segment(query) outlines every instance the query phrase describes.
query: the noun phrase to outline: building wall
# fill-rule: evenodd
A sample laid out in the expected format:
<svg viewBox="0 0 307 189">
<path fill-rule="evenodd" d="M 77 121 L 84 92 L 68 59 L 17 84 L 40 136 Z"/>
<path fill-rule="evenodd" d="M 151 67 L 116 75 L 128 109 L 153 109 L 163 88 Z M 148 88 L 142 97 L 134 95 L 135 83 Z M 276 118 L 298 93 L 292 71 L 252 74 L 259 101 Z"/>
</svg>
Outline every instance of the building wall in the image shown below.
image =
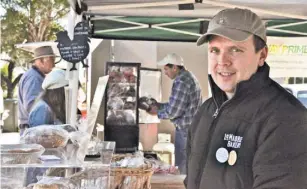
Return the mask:
<svg viewBox="0 0 307 189">
<path fill-rule="evenodd" d="M 115 62 L 119 61 L 120 62 L 133 62 L 142 63 L 141 67 L 145 67 L 156 68 L 156 64 L 157 58 L 156 53 L 157 55 L 157 42 L 145 41 L 134 41 L 116 40 L 114 44 L 114 54 Z"/>
</svg>

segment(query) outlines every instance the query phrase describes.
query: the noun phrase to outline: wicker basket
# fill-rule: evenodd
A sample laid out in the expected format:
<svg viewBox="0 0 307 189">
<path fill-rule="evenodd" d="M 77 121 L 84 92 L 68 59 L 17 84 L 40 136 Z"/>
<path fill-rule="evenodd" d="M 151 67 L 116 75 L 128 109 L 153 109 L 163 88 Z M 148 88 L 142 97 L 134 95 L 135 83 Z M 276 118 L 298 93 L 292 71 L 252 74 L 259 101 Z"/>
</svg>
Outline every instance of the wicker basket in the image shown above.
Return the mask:
<svg viewBox="0 0 307 189">
<path fill-rule="evenodd" d="M 111 168 L 110 183 L 110 189 L 151 189 L 150 180 L 151 182 L 151 177 L 153 173 L 152 166 L 149 162 L 145 162 L 145 163 L 146 164 L 139 168 L 127 168 L 115 167 Z M 127 157 L 127 155 L 114 155 L 112 159 L 112 161 L 117 161 L 125 157 Z"/>
</svg>

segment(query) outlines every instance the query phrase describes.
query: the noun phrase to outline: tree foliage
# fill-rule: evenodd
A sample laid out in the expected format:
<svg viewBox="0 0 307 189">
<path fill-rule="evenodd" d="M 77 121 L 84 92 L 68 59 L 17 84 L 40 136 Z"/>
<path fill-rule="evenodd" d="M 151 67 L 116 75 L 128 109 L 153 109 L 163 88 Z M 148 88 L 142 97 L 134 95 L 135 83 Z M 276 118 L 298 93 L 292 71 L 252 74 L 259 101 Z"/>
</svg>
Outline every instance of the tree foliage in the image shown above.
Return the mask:
<svg viewBox="0 0 307 189">
<path fill-rule="evenodd" d="M 1 7 L 6 10 L 5 14 L 1 16 L 1 51 L 4 52 L 10 56 L 12 60 L 16 61 L 16 63 L 20 65 L 24 63 L 30 59 L 29 54 L 25 51 L 15 48 L 15 44 L 23 43 L 26 39 L 26 42 L 35 42 L 55 40 L 56 38 L 55 34 L 59 31 L 63 29 L 57 21 L 62 18 L 67 14 L 69 10 L 69 6 L 67 0 L 2 0 L 0 3 Z"/>
<path fill-rule="evenodd" d="M 6 97 L 5 95 L 3 95 L 7 98 L 13 98 L 14 94 L 14 90 L 22 76 L 22 74 L 20 74 L 16 77 L 14 79 L 13 72 L 16 65 L 16 64 L 17 63 L 12 60 L 6 59 L 4 59 L 2 60 L 7 62 L 7 63 L 1 70 L 1 85 L 3 89 L 7 91 Z"/>
</svg>

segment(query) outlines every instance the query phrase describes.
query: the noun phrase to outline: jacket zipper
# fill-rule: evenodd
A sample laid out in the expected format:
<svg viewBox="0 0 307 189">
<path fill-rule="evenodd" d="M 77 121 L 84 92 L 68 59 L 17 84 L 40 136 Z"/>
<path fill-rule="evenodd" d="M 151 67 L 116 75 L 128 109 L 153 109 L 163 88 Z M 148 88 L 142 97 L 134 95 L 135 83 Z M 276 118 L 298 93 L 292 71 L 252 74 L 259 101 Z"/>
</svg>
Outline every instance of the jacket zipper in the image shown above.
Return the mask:
<svg viewBox="0 0 307 189">
<path fill-rule="evenodd" d="M 224 102 L 220 107 L 219 109 L 216 103 L 217 108 L 215 112 L 212 117 L 215 119 L 216 119 L 220 112 L 222 108 L 222 107 L 226 107 L 224 106 L 229 103 L 230 100 L 228 100 Z"/>
<path fill-rule="evenodd" d="M 228 100 L 221 105 L 220 108 L 218 106 L 214 98 L 213 99 L 215 103 L 217 108 L 215 112 L 212 117 L 214 118 L 210 128 L 209 131 L 209 133 L 213 133 L 210 135 L 209 136 L 208 145 L 206 145 L 210 147 L 211 142 L 212 140 L 212 136 L 214 132 L 215 131 L 215 127 L 217 122 L 217 119 L 216 119 L 220 113 L 222 109 L 222 107 L 225 107 L 229 102 L 229 100 Z M 199 188 L 201 181 L 202 176 L 204 171 L 203 172 L 204 167 L 207 162 L 208 154 L 208 150 L 210 149 L 206 148 L 205 150 L 205 154 L 207 154 L 206 157 L 206 163 L 204 158 L 203 160 L 202 158 L 201 165 L 202 171 L 199 175 L 198 181 L 199 180 L 197 188 Z M 212 128 L 212 132 L 211 130 Z"/>
<path fill-rule="evenodd" d="M 218 107 L 212 117 L 215 119 L 217 116 L 219 112 L 219 111 Z"/>
</svg>

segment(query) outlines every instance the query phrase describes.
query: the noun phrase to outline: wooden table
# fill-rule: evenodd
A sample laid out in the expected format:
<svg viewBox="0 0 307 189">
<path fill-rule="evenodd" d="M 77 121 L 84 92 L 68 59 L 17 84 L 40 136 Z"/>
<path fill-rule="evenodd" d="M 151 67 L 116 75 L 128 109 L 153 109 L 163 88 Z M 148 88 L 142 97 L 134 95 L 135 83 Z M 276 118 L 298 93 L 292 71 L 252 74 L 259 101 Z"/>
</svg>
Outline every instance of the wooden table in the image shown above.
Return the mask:
<svg viewBox="0 0 307 189">
<path fill-rule="evenodd" d="M 185 175 L 176 175 L 158 174 L 154 174 L 151 179 L 151 188 L 154 189 L 185 189 L 185 187 L 183 183 L 184 178 L 185 180 Z"/>
</svg>

